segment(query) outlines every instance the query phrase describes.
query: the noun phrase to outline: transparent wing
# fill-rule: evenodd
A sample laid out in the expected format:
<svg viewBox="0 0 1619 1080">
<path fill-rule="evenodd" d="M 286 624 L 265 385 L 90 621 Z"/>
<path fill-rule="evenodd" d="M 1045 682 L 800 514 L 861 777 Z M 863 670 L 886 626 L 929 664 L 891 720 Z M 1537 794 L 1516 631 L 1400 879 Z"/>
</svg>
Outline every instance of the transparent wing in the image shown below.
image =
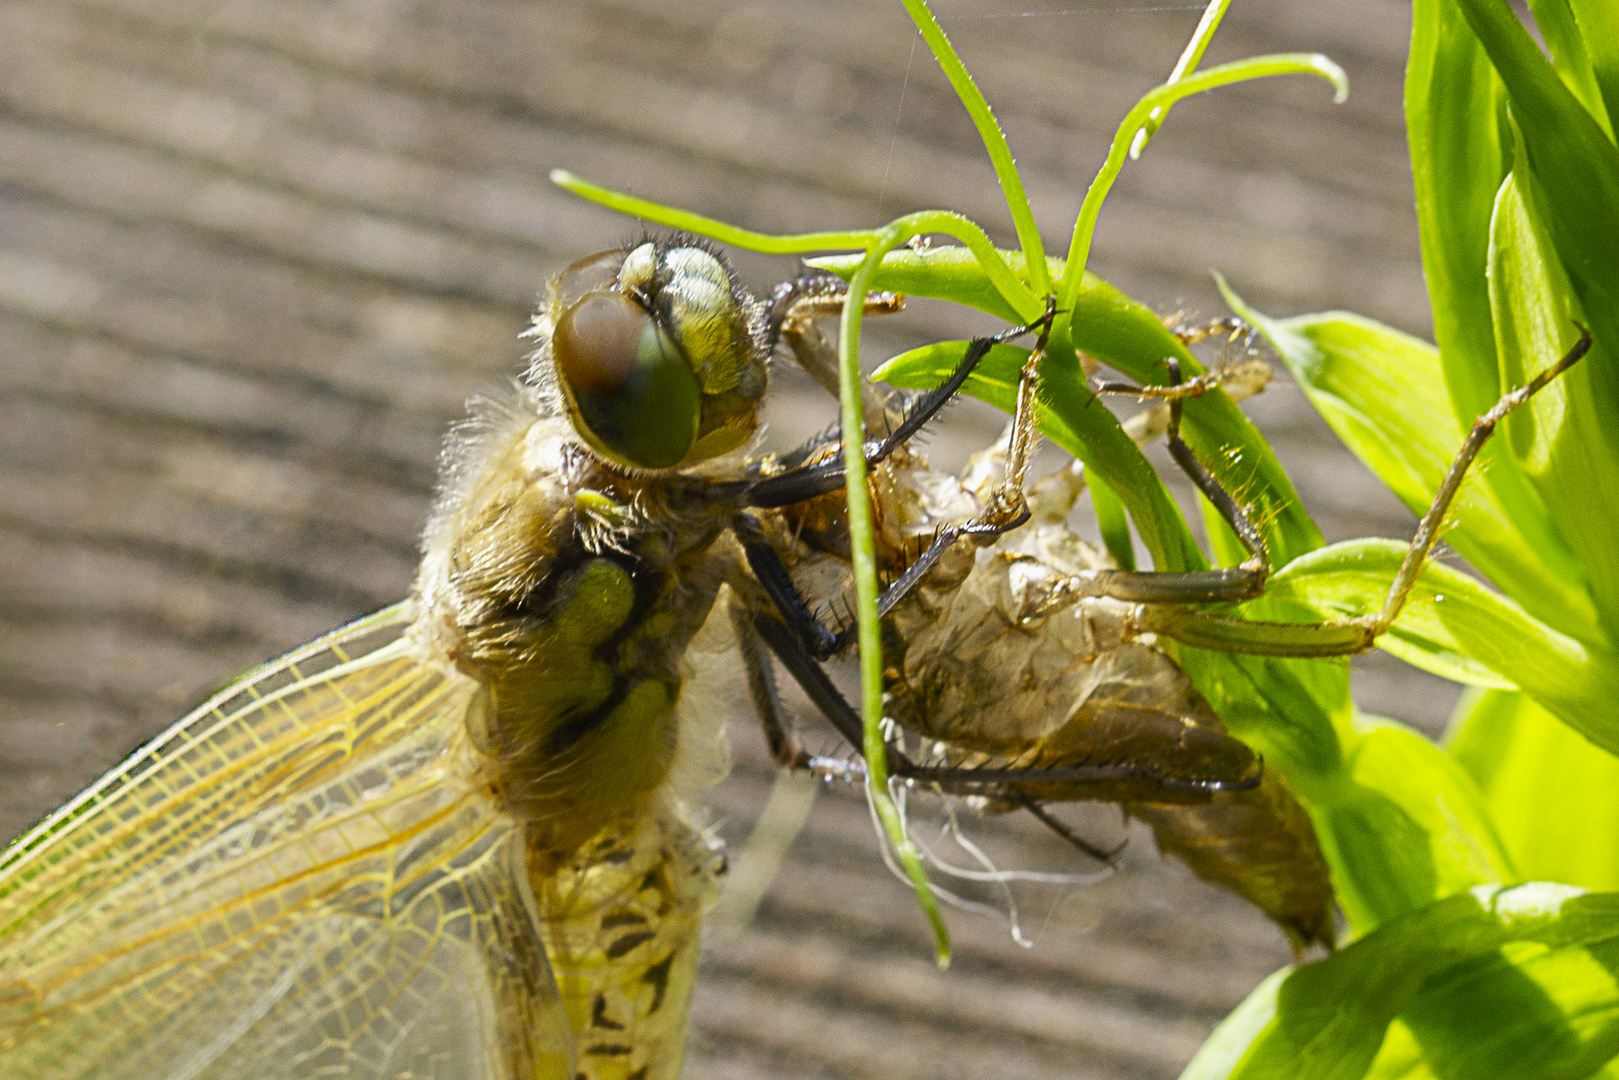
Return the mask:
<svg viewBox="0 0 1619 1080">
<path fill-rule="evenodd" d="M 403 639 L 412 611 L 399 604 L 312 643 L 225 689 L 12 846 L 0 860 L 0 1074 L 10 1077 L 195 1080 L 250 1077 L 496 1078 L 570 1075 L 571 1039 L 543 951 L 524 863 L 521 831 L 480 788 L 462 742 L 463 718 L 477 688 L 416 661 Z"/>
</svg>

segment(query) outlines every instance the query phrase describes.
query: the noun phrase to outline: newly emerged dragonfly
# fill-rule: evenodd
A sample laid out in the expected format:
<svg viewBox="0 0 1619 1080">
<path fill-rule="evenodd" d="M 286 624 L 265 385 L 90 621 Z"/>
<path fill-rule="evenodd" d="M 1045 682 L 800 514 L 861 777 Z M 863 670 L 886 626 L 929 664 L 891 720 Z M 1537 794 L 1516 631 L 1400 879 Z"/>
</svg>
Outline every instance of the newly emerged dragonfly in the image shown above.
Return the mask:
<svg viewBox="0 0 1619 1080">
<path fill-rule="evenodd" d="M 784 458 L 745 458 L 779 335 L 812 374 L 826 374 L 802 327 L 835 300 L 816 278 L 787 284 L 765 304 L 749 297 L 715 253 L 685 240 L 657 240 L 584 258 L 554 278 L 531 332 L 538 346 L 522 380 L 453 433 L 413 597 L 303 648 L 230 686 L 11 846 L 0 861 L 0 1072 L 9 1077 L 579 1077 L 649 1080 L 678 1074 L 700 922 L 724 865 L 693 804 L 727 767 L 719 718 L 683 704 L 684 654 L 727 586 L 751 670 L 761 676 L 763 641 L 845 734 L 853 715 L 817 664 L 849 643 L 814 620 L 791 572 L 806 562 L 796 548 L 844 482 L 838 455 L 822 440 Z M 1226 735 L 1174 664 L 1115 642 L 1149 690 L 1183 747 L 1152 737 L 1097 755 L 936 702 L 927 677 L 952 679 L 950 631 L 970 624 L 953 606 L 984 592 L 970 570 L 1030 516 L 1022 486 L 1033 416 L 1021 408 L 1006 476 L 975 509 L 942 529 L 884 597 L 904 677 L 893 684 L 896 713 L 948 746 L 940 761 L 894 758 L 895 775 L 1005 807 L 1084 797 L 1196 809 L 1220 792 L 1268 791 L 1254 756 Z M 1077 583 L 1136 612 L 1142 589 L 1172 605 L 1155 576 L 1072 566 L 1042 548 L 1039 528 L 1023 534 L 1062 585 L 1026 598 L 1071 601 Z M 910 401 L 866 456 L 904 470 L 906 441 L 957 391 L 959 380 Z M 1254 587 L 1254 573 L 1221 571 L 1189 582 L 1220 598 Z M 807 764 L 774 714 L 767 686 L 755 687 L 784 762 Z M 1065 641 L 1049 624 L 1017 626 L 1045 650 Z M 1164 625 L 1193 637 L 1215 620 Z"/>
<path fill-rule="evenodd" d="M 555 277 L 531 331 L 538 344 L 530 368 L 506 396 L 484 402 L 451 437 L 413 597 L 243 677 L 9 847 L 0 863 L 0 1075 L 23 1077 L 670 1077 L 678 1073 L 701 919 L 724 863 L 691 804 L 727 768 L 726 746 L 716 716 L 682 706 L 683 656 L 726 583 L 751 596 L 750 571 L 734 530 L 740 510 L 777 508 L 837 490 L 842 471 L 818 462 L 767 474 L 733 452 L 753 436 L 776 334 L 796 298 L 790 287 L 771 306 L 748 297 L 716 254 L 684 241 L 651 241 L 585 258 Z M 949 395 L 927 397 L 916 424 Z"/>
</svg>

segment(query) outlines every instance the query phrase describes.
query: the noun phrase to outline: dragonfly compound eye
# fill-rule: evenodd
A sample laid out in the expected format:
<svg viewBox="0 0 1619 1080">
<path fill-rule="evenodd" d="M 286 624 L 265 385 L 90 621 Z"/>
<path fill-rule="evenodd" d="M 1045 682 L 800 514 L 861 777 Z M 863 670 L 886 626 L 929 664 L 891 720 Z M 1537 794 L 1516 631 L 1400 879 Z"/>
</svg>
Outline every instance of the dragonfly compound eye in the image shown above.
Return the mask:
<svg viewBox="0 0 1619 1080">
<path fill-rule="evenodd" d="M 590 291 L 568 308 L 556 325 L 553 342 L 557 374 L 577 430 L 598 451 L 619 464 L 646 469 L 668 469 L 686 459 L 696 442 L 703 408 L 698 380 L 680 349 L 640 304 L 615 289 Z"/>
</svg>

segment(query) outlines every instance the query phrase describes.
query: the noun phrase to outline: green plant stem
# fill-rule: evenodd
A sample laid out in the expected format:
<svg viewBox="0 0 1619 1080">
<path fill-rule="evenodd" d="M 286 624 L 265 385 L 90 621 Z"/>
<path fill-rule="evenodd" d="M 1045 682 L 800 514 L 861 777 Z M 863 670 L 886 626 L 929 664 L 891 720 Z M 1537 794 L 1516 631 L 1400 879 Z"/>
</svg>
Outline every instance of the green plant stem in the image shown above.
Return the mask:
<svg viewBox="0 0 1619 1080">
<path fill-rule="evenodd" d="M 1129 112 L 1117 130 L 1108 157 L 1087 192 L 1075 224 L 1062 281 L 1058 288 L 1058 311 L 1071 311 L 1083 282 L 1083 275 L 1101 206 L 1124 165 L 1136 132 L 1148 123 L 1155 109 L 1166 109 L 1184 98 L 1231 84 L 1264 77 L 1289 74 L 1313 74 L 1331 83 L 1336 91 L 1335 100 L 1342 101 L 1348 92 L 1347 77 L 1338 65 L 1321 54 L 1280 54 L 1253 58 L 1219 66 L 1150 90 Z"/>
<path fill-rule="evenodd" d="M 770 234 L 748 230 L 695 213 L 684 211 L 604 187 L 558 168 L 549 175 L 553 183 L 596 204 L 663 226 L 685 230 L 743 249 L 768 254 L 790 254 L 835 250 L 869 250 L 887 231 L 875 229 L 788 234 Z M 954 237 L 970 250 L 1004 300 L 1025 320 L 1037 319 L 1044 311 L 1042 299 L 1020 280 L 981 227 L 960 213 L 936 210 L 918 212 L 902 218 L 906 239 L 916 235 L 939 234 Z"/>
<path fill-rule="evenodd" d="M 1193 35 L 1166 81 L 1167 86 L 1181 81 L 1196 68 L 1219 26 L 1231 0 L 1210 0 Z M 1132 137 L 1129 155 L 1132 160 L 1137 158 L 1167 117 L 1169 106 L 1160 106 L 1152 110 L 1147 121 Z"/>
<path fill-rule="evenodd" d="M 868 796 L 934 930 L 937 962 L 942 969 L 950 963 L 951 949 L 948 933 L 927 876 L 890 795 L 883 718 L 883 669 L 877 600 L 879 591 L 874 545 L 874 524 L 869 496 L 864 450 L 859 339 L 865 298 L 885 254 L 926 230 L 929 213 L 903 217 L 878 232 L 851 279 L 841 318 L 839 347 L 841 417 L 853 574 L 856 590 L 863 726 L 863 752 L 867 765 Z"/>
<path fill-rule="evenodd" d="M 1043 243 L 1013 156 L 998 120 L 942 28 L 924 0 L 902 0 L 907 11 L 928 45 L 941 69 L 974 122 L 1001 185 L 1024 254 L 1035 293 L 1043 297 L 1051 292 L 1052 284 L 1046 265 Z M 1027 319 L 1038 315 L 1024 313 Z"/>
</svg>

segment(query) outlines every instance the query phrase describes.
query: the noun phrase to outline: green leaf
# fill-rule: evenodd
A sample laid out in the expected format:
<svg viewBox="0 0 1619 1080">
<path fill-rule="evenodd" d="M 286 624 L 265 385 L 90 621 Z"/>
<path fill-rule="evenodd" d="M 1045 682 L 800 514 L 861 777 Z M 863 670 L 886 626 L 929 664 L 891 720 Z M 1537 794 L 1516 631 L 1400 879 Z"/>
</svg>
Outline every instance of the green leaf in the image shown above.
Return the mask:
<svg viewBox="0 0 1619 1080">
<path fill-rule="evenodd" d="M 1092 479 L 1087 484 L 1100 533 L 1106 549 L 1116 565 L 1121 569 L 1132 571 L 1136 569 L 1135 553 L 1131 536 L 1129 523 L 1123 503 L 1106 484 Z"/>
<path fill-rule="evenodd" d="M 1559 77 L 1509 5 L 1490 0 L 1459 0 L 1459 4 L 1506 88 L 1527 152 L 1530 168 L 1547 195 L 1548 221 L 1557 250 L 1586 310 L 1603 325 L 1593 327 L 1602 343 L 1617 340 L 1612 332 L 1619 319 L 1613 300 L 1619 295 L 1619 150 Z"/>
<path fill-rule="evenodd" d="M 1521 693 L 1493 691 L 1469 695 L 1459 706 L 1448 737 L 1450 754 L 1475 780 L 1514 864 L 1524 878 L 1561 881 L 1597 890 L 1619 890 L 1619 783 L 1619 758 L 1592 744 Z"/>
<path fill-rule="evenodd" d="M 1411 46 L 1405 85 L 1405 107 L 1423 262 L 1433 308 L 1435 332 L 1454 415 L 1471 418 L 1488 409 L 1499 396 L 1487 294 L 1482 274 L 1486 261 L 1489 217 L 1497 189 L 1508 168 L 1508 152 L 1496 117 L 1503 89 L 1488 58 L 1454 0 L 1415 0 Z"/>
<path fill-rule="evenodd" d="M 1606 113 L 1610 121 L 1619 116 L 1619 9 L 1608 0 L 1569 0 L 1572 11 L 1595 78 L 1603 98 Z"/>
<path fill-rule="evenodd" d="M 1565 84 L 1611 139 L 1613 135 L 1610 119 L 1579 22 L 1570 0 L 1530 0 L 1530 7 L 1543 38 L 1551 53 L 1554 66 Z"/>
<path fill-rule="evenodd" d="M 1276 321 L 1254 310 L 1228 290 L 1228 301 L 1239 314 L 1262 332 L 1334 433 L 1417 515 L 1426 511 L 1448 467 L 1461 447 L 1463 434 L 1441 386 L 1439 357 L 1431 345 L 1360 316 L 1336 311 Z M 1587 636 L 1596 635 L 1597 608 L 1584 588 L 1582 566 L 1531 489 L 1511 508 L 1501 502 L 1501 486 L 1482 482 L 1482 456 L 1450 509 L 1447 541 L 1535 616 L 1565 632 Z"/>
<path fill-rule="evenodd" d="M 1024 255 L 1034 260 L 1036 273 L 1043 268 L 1044 250 L 1039 231 L 1012 154 L 1002 129 L 991 108 L 936 18 L 923 0 L 902 0 L 908 13 L 929 47 L 941 69 L 975 124 L 1003 191 Z M 1051 279 L 1046 275 L 1032 282 L 1035 292 L 1042 295 L 1051 291 Z"/>
<path fill-rule="evenodd" d="M 1347 667 L 1342 664 L 1239 655 L 1182 647 L 1179 660 L 1234 735 L 1261 752 L 1266 760 L 1282 770 L 1286 780 L 1307 802 L 1324 778 L 1335 776 L 1343 767 L 1344 753 L 1338 733 L 1347 727 L 1351 710 Z"/>
<path fill-rule="evenodd" d="M 1600 1073 L 1619 1050 L 1619 986 L 1613 974 L 1619 967 L 1619 939 L 1612 938 L 1583 946 L 1556 948 L 1534 942 L 1514 942 L 1434 975 L 1393 1024 L 1367 1075 L 1378 1080 L 1493 1080 L 1504 1076 L 1524 1080 L 1566 1080 Z"/>
<path fill-rule="evenodd" d="M 1209 0 L 1197 28 L 1165 83 L 1175 83 L 1195 70 L 1216 31 L 1231 0 Z M 1137 159 L 1147 144 L 1162 124 L 1168 112 L 1168 105 L 1152 109 L 1147 123 L 1140 128 L 1130 145 L 1130 156 Z"/>
<path fill-rule="evenodd" d="M 1225 86 L 1276 75 L 1305 74 L 1322 78 L 1333 86 L 1337 104 L 1345 100 L 1348 92 L 1348 79 L 1340 66 L 1321 54 L 1296 53 L 1261 56 L 1232 62 L 1174 79 L 1151 90 L 1133 106 L 1116 130 L 1107 158 L 1090 185 L 1078 212 L 1057 293 L 1059 309 L 1072 310 L 1088 260 L 1089 252 L 1101 207 L 1124 165 L 1138 133 L 1150 127 L 1153 117 L 1184 98 Z M 1053 339 L 1061 338 L 1062 328 L 1054 329 Z M 1062 355 L 1061 346 L 1054 346 L 1054 354 Z"/>
<path fill-rule="evenodd" d="M 1349 741 L 1345 769 L 1326 789 L 1308 792 L 1308 803 L 1341 906 L 1357 934 L 1365 934 L 1388 921 L 1478 885 L 1514 881 L 1517 877 L 1475 785 L 1463 769 L 1424 737 L 1385 720 Z"/>
<path fill-rule="evenodd" d="M 1619 895 L 1589 894 L 1569 886 L 1534 884 L 1509 887 L 1486 886 L 1440 901 L 1395 920 L 1330 957 L 1291 972 L 1276 994 L 1275 1014 L 1229 1076 L 1243 1080 L 1351 1080 L 1364 1076 L 1376 1057 L 1390 1022 L 1410 1009 L 1416 1021 L 1459 1011 L 1467 987 L 1491 973 L 1488 962 L 1470 969 L 1469 962 L 1492 955 L 1522 961 L 1526 954 L 1499 949 L 1523 941 L 1554 950 L 1573 950 L 1595 945 L 1592 955 L 1605 957 L 1619 934 Z M 1521 1018 L 1503 1009 L 1517 1003 L 1510 994 L 1479 999 L 1499 1027 Z M 1418 1004 L 1419 995 L 1436 994 Z M 1494 1075 L 1522 1075 L 1508 1070 Z"/>
<path fill-rule="evenodd" d="M 1405 90 L 1407 124 L 1422 252 L 1445 387 L 1454 415 L 1468 424 L 1494 404 L 1502 392 L 1489 319 L 1489 302 L 1481 269 L 1487 265 L 1489 215 L 1497 188 L 1509 167 L 1510 139 L 1505 130 L 1505 91 L 1485 52 L 1453 0 L 1416 0 Z M 1544 539 L 1546 514 L 1512 460 L 1487 445 L 1475 467 L 1512 520 L 1526 528 L 1533 543 Z"/>
<path fill-rule="evenodd" d="M 1606 410 L 1619 398 L 1619 149 L 1563 83 L 1511 8 L 1498 0 L 1460 0 L 1460 6 L 1507 89 L 1532 179 L 1530 195 L 1597 342 L 1569 385 L 1570 395 L 1587 391 Z M 1587 565 L 1598 604 L 1619 620 L 1619 559 L 1612 568 Z"/>
<path fill-rule="evenodd" d="M 1432 561 L 1424 569 L 1391 632 L 1378 645 L 1413 664 L 1451 677 L 1469 660 L 1516 685 L 1592 741 L 1611 749 L 1619 748 L 1619 718 L 1611 704 L 1619 698 L 1619 656 L 1609 647 L 1581 642 L 1531 618 L 1515 603 L 1487 589 L 1473 577 Z M 1271 579 L 1270 596 L 1300 604 L 1325 616 L 1353 617 L 1379 609 L 1408 547 L 1395 541 L 1371 539 L 1338 543 L 1295 561 Z"/>
<path fill-rule="evenodd" d="M 1613 428 L 1611 402 L 1595 397 L 1600 391 L 1590 376 L 1598 371 L 1589 355 L 1507 419 L 1504 425 L 1507 445 L 1580 560 L 1610 636 L 1619 629 L 1619 556 L 1609 534 L 1619 517 L 1619 492 L 1610 481 L 1619 473 L 1619 432 Z M 1587 322 L 1534 209 L 1522 194 L 1516 172 L 1504 180 L 1495 205 L 1490 253 L 1489 284 L 1502 382 L 1520 385 L 1557 362 L 1580 338 L 1578 326 Z"/>
</svg>

